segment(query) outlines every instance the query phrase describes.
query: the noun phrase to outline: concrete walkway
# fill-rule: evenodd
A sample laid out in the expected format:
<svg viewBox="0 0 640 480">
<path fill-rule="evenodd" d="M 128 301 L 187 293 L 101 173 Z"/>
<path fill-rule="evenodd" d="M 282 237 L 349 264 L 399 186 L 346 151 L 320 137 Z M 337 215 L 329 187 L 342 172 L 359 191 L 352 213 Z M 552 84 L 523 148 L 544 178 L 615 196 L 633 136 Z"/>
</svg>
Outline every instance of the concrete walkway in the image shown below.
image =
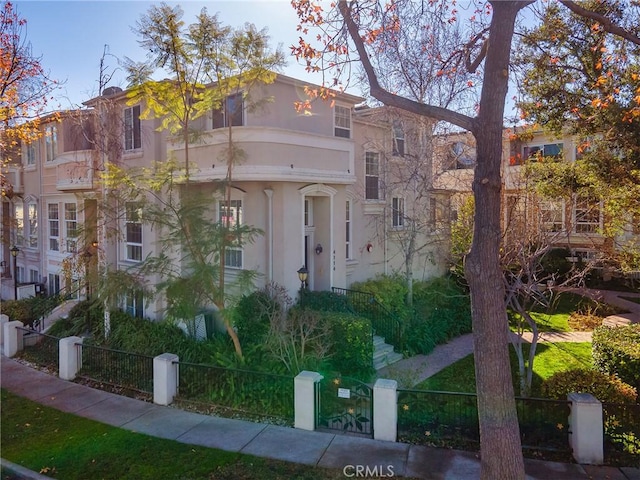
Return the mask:
<svg viewBox="0 0 640 480">
<path fill-rule="evenodd" d="M 54 408 L 128 430 L 190 444 L 304 464 L 338 469 L 347 474 L 354 474 L 352 466 L 361 465 L 384 472 L 393 471 L 394 475 L 422 479 L 463 480 L 479 478 L 480 462 L 476 453 L 381 441 L 344 435 L 306 431 L 284 427 L 203 415 L 123 397 L 59 379 L 3 356 L 1 360 L 1 386 L 14 393 Z M 527 479 L 558 480 L 640 480 L 640 470 L 636 468 L 599 467 L 525 459 Z"/>
</svg>

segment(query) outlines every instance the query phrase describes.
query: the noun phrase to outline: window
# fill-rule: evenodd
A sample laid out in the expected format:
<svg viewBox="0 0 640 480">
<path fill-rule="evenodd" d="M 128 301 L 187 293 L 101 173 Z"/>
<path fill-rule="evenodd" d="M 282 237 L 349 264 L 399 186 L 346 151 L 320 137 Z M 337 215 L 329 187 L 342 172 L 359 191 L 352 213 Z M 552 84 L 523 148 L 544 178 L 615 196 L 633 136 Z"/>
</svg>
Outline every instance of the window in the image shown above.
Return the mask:
<svg viewBox="0 0 640 480">
<path fill-rule="evenodd" d="M 65 286 L 66 296 L 65 294 L 66 299 L 78 299 L 79 297 L 80 283 L 78 277 L 68 277 L 65 281 Z"/>
<path fill-rule="evenodd" d="M 18 284 L 25 283 L 25 270 L 23 266 L 17 265 L 16 266 L 16 281 Z"/>
<path fill-rule="evenodd" d="M 233 229 L 237 229 L 243 224 L 243 219 L 242 200 L 231 200 L 228 206 L 226 201 L 219 201 L 219 217 L 221 224 L 227 226 L 231 232 L 229 235 L 231 239 L 230 244 L 226 246 L 224 258 L 225 266 L 239 269 L 243 268 L 243 251 L 241 247 L 241 240 L 238 233 L 234 234 Z"/>
<path fill-rule="evenodd" d="M 124 151 L 132 151 L 141 148 L 141 136 L 140 113 L 140 106 L 136 105 L 125 109 L 124 112 Z"/>
<path fill-rule="evenodd" d="M 28 240 L 27 245 L 32 248 L 38 248 L 38 229 L 37 206 L 34 202 L 29 202 L 27 208 L 27 212 Z"/>
<path fill-rule="evenodd" d="M 523 164 L 526 160 L 533 161 L 537 161 L 544 157 L 558 159 L 562 158 L 563 150 L 563 143 L 557 143 L 553 144 L 530 145 L 523 147 L 523 153 L 522 157 L 516 157 L 512 163 L 512 164 L 517 165 Z"/>
<path fill-rule="evenodd" d="M 351 110 L 350 108 L 338 105 L 335 105 L 334 110 L 334 135 L 337 137 L 350 138 L 351 122 Z"/>
<path fill-rule="evenodd" d="M 21 199 L 16 199 L 14 202 L 14 217 L 15 235 L 16 233 L 15 241 L 16 245 L 24 246 L 25 236 L 24 211 L 24 205 Z"/>
<path fill-rule="evenodd" d="M 368 200 L 379 200 L 379 154 L 375 152 L 365 152 L 365 198 Z"/>
<path fill-rule="evenodd" d="M 544 230 L 551 232 L 560 232 L 564 230 L 563 212 L 564 210 L 562 202 L 556 201 L 543 201 L 540 205 L 540 209 L 541 223 Z"/>
<path fill-rule="evenodd" d="M 144 301 L 142 292 L 139 290 L 134 290 L 125 296 L 125 311 L 130 315 L 137 318 L 143 318 L 144 314 Z"/>
<path fill-rule="evenodd" d="M 313 226 L 313 206 L 312 199 L 308 198 L 305 198 L 304 203 L 304 226 L 306 227 Z"/>
<path fill-rule="evenodd" d="M 126 259 L 131 261 L 142 262 L 142 208 L 140 204 L 131 202 L 126 204 L 125 230 L 126 252 Z"/>
<path fill-rule="evenodd" d="M 37 142 L 35 141 L 26 145 L 26 164 L 27 166 L 36 165 L 37 161 Z"/>
<path fill-rule="evenodd" d="M 75 253 L 77 248 L 77 207 L 75 203 L 64 203 L 65 225 L 66 251 L 71 253 Z"/>
<path fill-rule="evenodd" d="M 46 161 L 49 162 L 54 160 L 57 154 L 57 126 L 50 126 L 45 129 L 45 141 Z"/>
<path fill-rule="evenodd" d="M 56 295 L 60 294 L 60 276 L 56 274 L 49 274 L 48 277 L 48 294 L 51 295 Z"/>
<path fill-rule="evenodd" d="M 51 203 L 53 204 L 48 204 L 48 214 L 49 236 L 49 250 L 54 251 L 60 251 L 59 242 L 59 238 L 60 234 L 59 227 L 59 208 L 58 204 Z"/>
<path fill-rule="evenodd" d="M 346 250 L 346 259 L 352 259 L 351 244 L 351 238 L 352 234 L 351 229 L 351 201 L 347 200 L 346 202 L 345 219 L 346 220 L 345 225 Z"/>
<path fill-rule="evenodd" d="M 575 212 L 575 233 L 596 233 L 600 226 L 600 204 L 599 200 L 589 197 L 579 197 L 576 199 Z"/>
<path fill-rule="evenodd" d="M 393 155 L 403 157 L 405 154 L 405 135 L 404 130 L 400 122 L 393 122 Z"/>
<path fill-rule="evenodd" d="M 244 104 L 242 92 L 237 94 L 231 95 L 226 98 L 224 104 L 224 108 L 213 110 L 212 127 L 213 129 L 231 126 L 244 126 Z"/>
<path fill-rule="evenodd" d="M 405 212 L 404 202 L 404 198 L 398 197 L 392 197 L 392 226 L 397 229 L 404 229 Z"/>
<path fill-rule="evenodd" d="M 40 278 L 38 270 L 29 268 L 29 281 L 32 283 L 38 283 L 40 282 Z"/>
</svg>

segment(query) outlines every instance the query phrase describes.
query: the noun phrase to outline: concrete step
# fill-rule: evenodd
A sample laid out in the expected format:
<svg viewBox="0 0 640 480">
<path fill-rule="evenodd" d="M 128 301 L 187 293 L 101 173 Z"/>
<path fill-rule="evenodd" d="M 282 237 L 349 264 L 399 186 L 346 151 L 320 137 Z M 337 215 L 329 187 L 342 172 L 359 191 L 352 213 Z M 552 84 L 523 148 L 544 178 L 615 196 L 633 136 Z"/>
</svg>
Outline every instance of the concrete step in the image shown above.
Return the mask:
<svg viewBox="0 0 640 480">
<path fill-rule="evenodd" d="M 374 359 L 374 370 L 380 370 L 380 369 L 393 364 L 403 359 L 403 355 L 392 351 L 386 355 L 377 359 L 378 360 Z"/>
<path fill-rule="evenodd" d="M 383 338 L 378 336 L 374 336 L 373 366 L 377 370 L 396 362 L 404 357 L 400 354 L 395 352 L 393 346 L 385 343 Z"/>
</svg>

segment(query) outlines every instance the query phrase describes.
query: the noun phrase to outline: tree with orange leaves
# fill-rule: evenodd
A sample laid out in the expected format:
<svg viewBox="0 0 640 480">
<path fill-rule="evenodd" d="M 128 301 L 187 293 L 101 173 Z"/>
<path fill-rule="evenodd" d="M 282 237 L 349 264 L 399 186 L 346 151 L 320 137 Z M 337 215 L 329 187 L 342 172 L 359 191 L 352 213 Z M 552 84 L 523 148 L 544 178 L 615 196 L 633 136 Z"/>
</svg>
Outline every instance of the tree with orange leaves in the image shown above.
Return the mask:
<svg viewBox="0 0 640 480">
<path fill-rule="evenodd" d="M 33 56 L 31 45 L 26 39 L 25 30 L 26 20 L 20 17 L 13 4 L 5 1 L 0 12 L 0 154 L 3 164 L 16 159 L 8 158 L 11 152 L 18 148 L 21 142 L 31 142 L 40 136 L 38 117 L 46 111 L 52 93 L 59 85 L 51 79 L 41 65 L 41 59 Z"/>
<path fill-rule="evenodd" d="M 376 62 L 376 52 L 388 48 L 406 48 L 388 44 L 388 36 L 405 28 L 401 7 L 414 2 L 421 11 L 421 16 L 409 18 L 409 22 L 417 22 L 425 28 L 435 21 L 455 24 L 461 21 L 456 0 L 435 0 L 416 2 L 409 0 L 341 0 L 332 2 L 327 9 L 310 0 L 293 0 L 292 4 L 299 16 L 301 33 L 316 34 L 313 46 L 303 36 L 291 51 L 312 70 L 330 69 L 337 73 L 330 83 L 337 85 L 341 83 L 340 75 L 349 76 L 354 61 L 360 65 L 371 96 L 383 104 L 452 124 L 473 134 L 476 140 L 477 160 L 473 185 L 475 204 L 474 232 L 471 249 L 465 260 L 465 273 L 471 292 L 476 377 L 481 443 L 481 479 L 523 479 L 525 475 L 508 353 L 509 345 L 503 274 L 500 264 L 502 183 L 501 176 L 503 121 L 509 78 L 511 50 L 518 14 L 535 1 L 504 1 L 470 2 L 474 10 L 465 17 L 476 28 L 469 32 L 468 40 L 449 56 L 438 59 L 425 52 L 423 57 L 416 58 L 418 64 L 403 66 L 412 70 L 412 75 L 419 75 L 435 61 L 442 73 L 466 76 L 482 71 L 478 80 L 479 100 L 474 113 L 462 112 L 458 106 L 443 106 L 407 96 L 402 84 L 386 85 L 387 67 Z M 605 32 L 625 38 L 636 45 L 640 45 L 640 38 L 631 30 L 569 0 L 559 0 L 564 6 L 579 15 L 599 22 Z"/>
</svg>

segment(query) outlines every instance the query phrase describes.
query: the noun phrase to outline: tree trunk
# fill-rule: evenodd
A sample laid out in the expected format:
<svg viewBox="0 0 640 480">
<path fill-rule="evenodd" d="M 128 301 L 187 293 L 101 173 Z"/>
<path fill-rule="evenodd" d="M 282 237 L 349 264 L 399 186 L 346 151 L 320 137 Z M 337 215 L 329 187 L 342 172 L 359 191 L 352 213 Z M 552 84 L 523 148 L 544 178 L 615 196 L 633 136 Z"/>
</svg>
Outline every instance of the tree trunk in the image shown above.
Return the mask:
<svg viewBox="0 0 640 480">
<path fill-rule="evenodd" d="M 481 447 L 481 478 L 486 480 L 501 479 L 525 479 L 524 467 L 509 359 L 508 325 L 503 278 L 499 258 L 501 239 L 501 174 L 503 115 L 507 91 L 510 50 L 516 15 L 525 2 L 497 2 L 492 2 L 493 10 L 490 41 L 487 52 L 480 110 L 474 126 L 478 157 L 473 186 L 475 201 L 475 222 L 472 246 L 465 262 L 465 273 L 471 292 L 475 363 Z"/>
</svg>

